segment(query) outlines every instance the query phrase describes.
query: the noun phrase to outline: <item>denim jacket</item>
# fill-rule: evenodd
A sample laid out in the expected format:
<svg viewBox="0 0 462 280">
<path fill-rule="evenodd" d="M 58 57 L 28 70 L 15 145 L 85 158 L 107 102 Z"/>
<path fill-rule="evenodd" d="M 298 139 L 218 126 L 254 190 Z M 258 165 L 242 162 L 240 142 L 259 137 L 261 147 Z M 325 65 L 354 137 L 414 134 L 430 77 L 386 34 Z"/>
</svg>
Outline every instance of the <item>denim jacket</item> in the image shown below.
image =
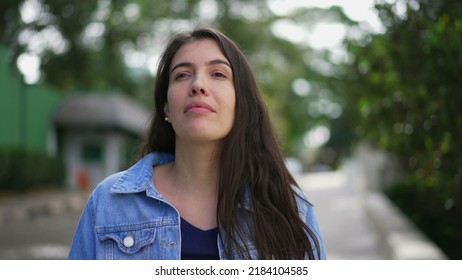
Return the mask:
<svg viewBox="0 0 462 280">
<path fill-rule="evenodd" d="M 153 183 L 153 166 L 164 164 L 174 160 L 174 155 L 161 153 L 149 153 L 128 170 L 111 175 L 100 183 L 89 198 L 79 222 L 72 244 L 68 259 L 102 259 L 106 260 L 115 259 L 160 259 L 169 260 L 180 259 L 181 254 L 180 216 L 178 211 L 158 192 Z M 311 205 L 298 198 L 300 215 L 318 237 L 321 251 L 321 260 L 326 258 L 325 252 L 318 224 Z M 258 259 L 258 255 L 250 240 L 245 240 L 252 259 Z M 224 250 L 225 246 L 218 237 L 217 241 L 220 259 L 227 259 Z M 243 211 L 251 211 L 249 197 L 246 196 Z M 239 248 L 234 248 L 232 256 L 233 259 L 240 259 Z"/>
</svg>

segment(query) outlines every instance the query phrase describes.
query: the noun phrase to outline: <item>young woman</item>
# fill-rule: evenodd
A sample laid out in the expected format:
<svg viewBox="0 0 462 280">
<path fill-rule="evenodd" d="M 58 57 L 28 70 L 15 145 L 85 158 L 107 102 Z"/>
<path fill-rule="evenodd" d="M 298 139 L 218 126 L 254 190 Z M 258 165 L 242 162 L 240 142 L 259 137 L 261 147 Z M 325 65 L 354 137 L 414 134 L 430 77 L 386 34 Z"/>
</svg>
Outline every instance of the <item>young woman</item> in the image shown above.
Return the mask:
<svg viewBox="0 0 462 280">
<path fill-rule="evenodd" d="M 69 256 L 70 259 L 326 259 L 325 251 L 318 224 L 312 207 L 287 169 L 254 77 L 246 58 L 236 44 L 219 31 L 207 27 L 173 36 L 162 55 L 158 68 L 154 93 L 155 113 L 143 150 L 143 157 L 131 169 L 110 176 L 97 187 L 89 199 L 77 229 Z"/>
</svg>

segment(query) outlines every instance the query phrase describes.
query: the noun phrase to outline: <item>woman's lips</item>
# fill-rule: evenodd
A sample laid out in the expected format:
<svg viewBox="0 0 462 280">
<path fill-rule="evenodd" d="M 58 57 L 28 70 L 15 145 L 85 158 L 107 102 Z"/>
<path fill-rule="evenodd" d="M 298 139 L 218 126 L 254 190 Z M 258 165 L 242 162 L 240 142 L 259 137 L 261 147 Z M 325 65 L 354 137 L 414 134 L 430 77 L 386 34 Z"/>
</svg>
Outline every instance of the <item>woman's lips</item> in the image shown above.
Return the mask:
<svg viewBox="0 0 462 280">
<path fill-rule="evenodd" d="M 201 102 L 191 102 L 193 103 L 189 103 L 185 108 L 184 112 L 205 113 L 214 112 L 213 108 L 209 105 L 207 103 Z"/>
</svg>

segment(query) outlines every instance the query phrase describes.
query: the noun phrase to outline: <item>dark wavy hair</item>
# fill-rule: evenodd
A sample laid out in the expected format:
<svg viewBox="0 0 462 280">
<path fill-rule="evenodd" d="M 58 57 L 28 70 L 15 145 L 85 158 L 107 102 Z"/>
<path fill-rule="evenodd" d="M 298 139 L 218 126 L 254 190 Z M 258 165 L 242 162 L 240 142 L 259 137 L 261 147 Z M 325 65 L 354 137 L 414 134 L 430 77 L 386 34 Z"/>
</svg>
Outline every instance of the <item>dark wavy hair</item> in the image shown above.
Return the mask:
<svg viewBox="0 0 462 280">
<path fill-rule="evenodd" d="M 144 155 L 153 151 L 175 153 L 175 133 L 171 125 L 165 121 L 163 108 L 167 101 L 167 92 L 169 85 L 169 71 L 173 57 L 185 43 L 205 39 L 214 40 L 230 63 L 233 71 L 233 81 L 236 94 L 235 122 L 229 134 L 224 140 L 223 148 L 219 157 L 217 224 L 226 237 L 224 244 L 227 257 L 231 258 L 232 248 L 238 248 L 245 244 L 244 227 L 249 229 L 251 239 L 260 259 L 303 259 L 307 254 L 310 259 L 315 259 L 314 248 L 320 254 L 319 243 L 315 234 L 300 218 L 296 201 L 297 194 L 294 189 L 298 185 L 286 167 L 282 153 L 273 131 L 268 113 L 247 59 L 236 44 L 222 33 L 212 28 L 199 28 L 189 32 L 185 32 L 172 36 L 159 62 L 154 90 L 155 110 L 152 122 L 142 149 Z M 239 207 L 244 204 L 245 191 L 250 193 L 252 210 L 246 211 Z M 251 258 L 248 247 L 239 251 L 242 258 Z"/>
</svg>

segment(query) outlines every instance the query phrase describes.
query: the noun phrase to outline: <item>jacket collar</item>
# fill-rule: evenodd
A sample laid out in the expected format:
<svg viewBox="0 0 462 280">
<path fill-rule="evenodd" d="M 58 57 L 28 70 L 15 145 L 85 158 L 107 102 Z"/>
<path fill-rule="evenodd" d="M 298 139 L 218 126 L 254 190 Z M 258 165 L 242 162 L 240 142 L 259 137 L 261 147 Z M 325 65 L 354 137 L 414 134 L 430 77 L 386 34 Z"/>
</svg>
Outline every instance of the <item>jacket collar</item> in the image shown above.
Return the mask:
<svg viewBox="0 0 462 280">
<path fill-rule="evenodd" d="M 174 160 L 174 155 L 167 153 L 154 152 L 146 155 L 134 165 L 124 172 L 123 174 L 115 183 L 111 188 L 111 193 L 135 193 L 145 191 L 147 191 L 152 184 L 153 172 L 153 166 L 165 164 Z"/>
<path fill-rule="evenodd" d="M 134 165 L 124 172 L 123 172 L 121 177 L 114 183 L 110 190 L 111 193 L 120 193 L 122 194 L 137 193 L 145 191 L 147 195 L 158 198 L 162 197 L 162 196 L 153 185 L 153 167 L 159 165 L 165 164 L 175 160 L 174 154 L 158 152 L 153 152 L 148 154 L 141 159 Z M 245 189 L 244 202 L 243 208 L 250 211 L 252 210 L 250 197 L 251 197 L 250 187 L 248 185 Z M 243 207 L 239 203 L 238 207 Z"/>
</svg>

